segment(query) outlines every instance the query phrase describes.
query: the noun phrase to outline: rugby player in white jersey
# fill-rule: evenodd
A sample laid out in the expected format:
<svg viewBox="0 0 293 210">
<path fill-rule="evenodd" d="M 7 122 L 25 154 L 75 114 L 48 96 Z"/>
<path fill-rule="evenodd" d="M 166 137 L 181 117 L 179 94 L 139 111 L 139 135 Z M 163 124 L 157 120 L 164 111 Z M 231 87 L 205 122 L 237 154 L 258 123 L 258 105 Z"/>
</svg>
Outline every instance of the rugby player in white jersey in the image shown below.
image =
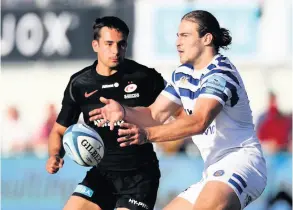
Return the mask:
<svg viewBox="0 0 293 210">
<path fill-rule="evenodd" d="M 266 173 L 266 165 L 260 144 L 255 133 L 249 101 L 243 82 L 236 68 L 228 59 L 219 53 L 219 48 L 225 48 L 230 44 L 232 39 L 228 30 L 220 27 L 216 18 L 207 11 L 197 10 L 184 15 L 179 26 L 178 38 L 176 43 L 182 65 L 173 72 L 172 81 L 162 92 L 151 106 L 130 108 L 110 99 L 100 98 L 102 102 L 106 104 L 103 108 L 97 109 L 90 112 L 91 120 L 101 119 L 110 121 L 112 130 L 115 121 L 123 119 L 128 122 L 123 124 L 120 128 L 118 141 L 122 147 L 132 145 L 176 140 L 191 136 L 194 142 L 198 147 L 204 162 L 204 168 L 202 180 L 185 190 L 166 206 L 164 210 L 176 210 L 180 209 L 189 210 L 236 210 L 245 208 L 248 204 L 259 197 L 265 188 L 267 180 Z M 169 123 L 162 124 L 182 106 L 188 114 Z"/>
</svg>

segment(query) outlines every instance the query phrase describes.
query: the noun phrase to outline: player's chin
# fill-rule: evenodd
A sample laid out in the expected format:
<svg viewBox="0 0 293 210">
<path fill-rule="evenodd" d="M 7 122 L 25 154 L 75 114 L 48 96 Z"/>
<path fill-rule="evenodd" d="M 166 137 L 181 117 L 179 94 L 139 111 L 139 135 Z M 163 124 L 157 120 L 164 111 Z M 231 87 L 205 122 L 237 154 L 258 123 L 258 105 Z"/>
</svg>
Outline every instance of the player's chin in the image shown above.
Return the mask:
<svg viewBox="0 0 293 210">
<path fill-rule="evenodd" d="M 118 65 L 122 62 L 120 61 L 116 61 L 118 62 L 113 62 L 109 63 L 109 67 L 112 69 L 114 69 L 118 66 L 120 66 Z"/>
<path fill-rule="evenodd" d="M 188 60 L 181 56 L 180 59 L 181 64 L 185 64 L 188 63 Z"/>
</svg>

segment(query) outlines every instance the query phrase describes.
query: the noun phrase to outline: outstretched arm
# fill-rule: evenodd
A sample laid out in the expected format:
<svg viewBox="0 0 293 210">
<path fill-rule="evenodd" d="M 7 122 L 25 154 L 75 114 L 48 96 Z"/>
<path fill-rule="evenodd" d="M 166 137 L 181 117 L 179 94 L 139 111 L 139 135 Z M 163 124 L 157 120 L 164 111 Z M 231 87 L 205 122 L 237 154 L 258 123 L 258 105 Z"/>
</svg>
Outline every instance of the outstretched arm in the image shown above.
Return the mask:
<svg viewBox="0 0 293 210">
<path fill-rule="evenodd" d="M 152 105 L 148 107 L 128 107 L 120 104 L 114 100 L 110 99 L 100 98 L 101 102 L 105 103 L 105 106 L 101 108 L 92 110 L 93 111 L 89 112 L 90 120 L 91 121 L 103 119 L 100 124 L 103 124 L 107 119 L 110 123 L 110 129 L 112 130 L 114 127 L 114 123 L 119 120 L 124 120 L 130 123 L 136 124 L 141 127 L 154 126 L 159 125 L 163 123 L 171 116 L 177 111 L 181 108 L 181 106 L 173 102 L 166 97 L 164 95 L 160 94 Z"/>
<path fill-rule="evenodd" d="M 122 147 L 134 144 L 142 144 L 147 142 L 155 142 L 172 141 L 180 139 L 198 134 L 202 134 L 219 113 L 222 109 L 222 104 L 215 99 L 207 98 L 199 98 L 197 101 L 192 114 L 190 115 L 183 116 L 167 124 L 150 127 L 143 128 L 139 128 L 139 126 L 132 125 L 127 123 L 121 126 L 128 129 L 119 129 L 119 135 L 124 137 L 118 138 L 118 141 Z"/>
</svg>

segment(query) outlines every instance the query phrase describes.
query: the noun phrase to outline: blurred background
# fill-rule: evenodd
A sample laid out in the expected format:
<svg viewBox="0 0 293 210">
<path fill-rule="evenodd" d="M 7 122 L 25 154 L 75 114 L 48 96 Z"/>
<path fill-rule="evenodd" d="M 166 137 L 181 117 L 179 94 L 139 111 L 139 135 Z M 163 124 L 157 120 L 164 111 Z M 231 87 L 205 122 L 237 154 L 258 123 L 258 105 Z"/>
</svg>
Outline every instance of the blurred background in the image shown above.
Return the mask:
<svg viewBox="0 0 293 210">
<path fill-rule="evenodd" d="M 57 175 L 48 175 L 45 170 L 48 136 L 60 108 L 64 90 L 71 75 L 84 67 L 92 64 L 96 56 L 91 50 L 92 32 L 92 24 L 95 18 L 107 15 L 118 16 L 127 23 L 131 31 L 127 57 L 150 67 L 155 67 L 167 81 L 179 62 L 175 46 L 176 34 L 181 17 L 186 13 L 195 9 L 208 10 L 217 17 L 222 27 L 226 27 L 231 31 L 233 39 L 230 50 L 222 53 L 229 56 L 242 75 L 249 96 L 257 133 L 263 146 L 268 166 L 268 185 L 261 197 L 246 208 L 251 210 L 280 209 L 291 209 L 292 201 L 292 1 L 288 0 L 114 0 L 1 0 L 1 88 L 2 92 L 1 103 L 1 205 L 3 210 L 57 210 L 61 209 L 78 182 L 82 180 L 87 169 L 66 158 L 64 167 Z M 162 174 L 156 209 L 160 209 L 188 186 L 200 180 L 203 164 L 196 147 L 189 139 L 170 143 L 156 144 L 155 148 L 159 157 Z"/>
</svg>

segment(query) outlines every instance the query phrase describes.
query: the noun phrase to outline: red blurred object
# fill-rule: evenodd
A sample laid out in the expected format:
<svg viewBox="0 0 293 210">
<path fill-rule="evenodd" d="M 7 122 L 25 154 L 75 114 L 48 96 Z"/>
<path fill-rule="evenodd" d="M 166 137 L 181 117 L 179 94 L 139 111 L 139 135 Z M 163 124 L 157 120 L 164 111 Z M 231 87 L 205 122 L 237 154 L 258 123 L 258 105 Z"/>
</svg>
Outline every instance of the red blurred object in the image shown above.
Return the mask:
<svg viewBox="0 0 293 210">
<path fill-rule="evenodd" d="M 269 142 L 275 147 L 274 149 L 275 151 L 279 151 L 287 148 L 287 147 L 289 143 L 290 134 L 292 129 L 292 123 L 291 116 L 288 116 L 284 115 L 279 111 L 275 94 L 271 93 L 270 95 L 269 108 L 267 113 L 263 121 L 259 125 L 257 133 L 259 138 L 262 143 L 266 143 Z"/>
</svg>

